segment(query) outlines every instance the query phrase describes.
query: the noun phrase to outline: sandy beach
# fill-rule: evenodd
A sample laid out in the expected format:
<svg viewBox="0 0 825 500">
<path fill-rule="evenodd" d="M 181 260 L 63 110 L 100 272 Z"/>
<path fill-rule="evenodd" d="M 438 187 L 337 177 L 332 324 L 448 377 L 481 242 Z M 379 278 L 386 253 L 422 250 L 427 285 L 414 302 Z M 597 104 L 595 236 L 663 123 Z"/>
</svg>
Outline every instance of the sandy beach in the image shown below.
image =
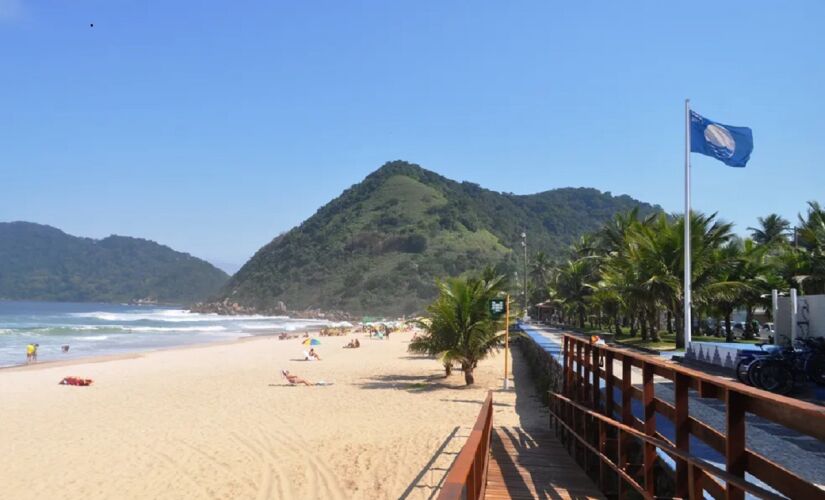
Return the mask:
<svg viewBox="0 0 825 500">
<path fill-rule="evenodd" d="M 479 363 L 475 386 L 466 389 L 460 371 L 446 380 L 436 360 L 406 354 L 410 333 L 396 333 L 388 340 L 361 339 L 361 349 L 341 349 L 350 337 L 321 338 L 321 362 L 303 362 L 301 341 L 262 337 L 233 342 L 104 359 L 0 370 L 0 454 L 3 458 L 0 476 L 4 497 L 17 499 L 138 498 L 332 498 L 427 498 L 440 478 L 431 470 L 434 463 L 448 464 L 453 455 L 439 456 L 439 448 L 457 451 L 475 418 L 488 388 L 498 389 L 502 382 L 502 354 Z M 530 426 L 544 418 L 538 409 L 519 404 L 521 418 L 514 412 L 515 393 L 496 393 L 496 424 Z M 278 373 L 283 368 L 312 381 L 333 382 L 332 386 L 288 386 Z M 93 378 L 92 387 L 61 386 L 57 383 L 65 376 Z"/>
</svg>

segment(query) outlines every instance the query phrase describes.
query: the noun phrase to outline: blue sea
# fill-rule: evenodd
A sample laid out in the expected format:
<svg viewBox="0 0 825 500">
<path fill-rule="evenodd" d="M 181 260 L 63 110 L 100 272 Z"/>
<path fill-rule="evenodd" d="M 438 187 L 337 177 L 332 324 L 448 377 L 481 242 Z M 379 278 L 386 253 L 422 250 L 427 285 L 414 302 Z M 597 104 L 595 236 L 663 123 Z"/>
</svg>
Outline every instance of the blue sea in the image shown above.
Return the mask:
<svg viewBox="0 0 825 500">
<path fill-rule="evenodd" d="M 0 301 L 0 367 L 24 364 L 27 343 L 39 343 L 38 360 L 42 362 L 110 354 L 138 352 L 170 347 L 234 339 L 245 336 L 315 328 L 328 324 L 322 320 L 306 320 L 275 316 L 226 316 L 192 313 L 181 308 L 109 304 Z M 69 344 L 69 353 L 62 353 L 61 345 Z"/>
</svg>

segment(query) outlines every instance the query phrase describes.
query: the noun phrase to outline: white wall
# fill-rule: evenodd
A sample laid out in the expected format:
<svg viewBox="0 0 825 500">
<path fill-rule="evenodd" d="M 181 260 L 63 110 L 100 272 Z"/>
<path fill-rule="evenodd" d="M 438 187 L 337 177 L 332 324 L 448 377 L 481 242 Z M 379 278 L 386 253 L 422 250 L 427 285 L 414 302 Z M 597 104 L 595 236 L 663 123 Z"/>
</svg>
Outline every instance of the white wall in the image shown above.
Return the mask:
<svg viewBox="0 0 825 500">
<path fill-rule="evenodd" d="M 808 321 L 808 326 L 798 326 L 796 332 L 796 336 L 812 336 L 821 337 L 825 336 L 825 295 L 809 295 L 798 297 L 797 323 L 801 322 Z M 778 305 L 779 309 L 774 322 L 778 340 L 779 342 L 781 334 L 792 338 L 790 307 L 790 297 L 779 297 Z"/>
</svg>

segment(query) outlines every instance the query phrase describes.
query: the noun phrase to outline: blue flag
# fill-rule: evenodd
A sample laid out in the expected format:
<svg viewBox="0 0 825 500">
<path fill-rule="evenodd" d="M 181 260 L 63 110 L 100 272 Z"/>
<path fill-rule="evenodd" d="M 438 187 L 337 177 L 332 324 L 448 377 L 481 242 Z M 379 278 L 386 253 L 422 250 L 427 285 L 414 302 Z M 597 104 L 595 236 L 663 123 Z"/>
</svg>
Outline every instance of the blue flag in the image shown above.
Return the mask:
<svg viewBox="0 0 825 500">
<path fill-rule="evenodd" d="M 725 125 L 712 121 L 692 111 L 690 111 L 690 151 L 703 154 L 717 159 L 732 167 L 745 167 L 753 149 L 753 139 L 751 129 L 746 127 L 737 127 Z"/>
</svg>

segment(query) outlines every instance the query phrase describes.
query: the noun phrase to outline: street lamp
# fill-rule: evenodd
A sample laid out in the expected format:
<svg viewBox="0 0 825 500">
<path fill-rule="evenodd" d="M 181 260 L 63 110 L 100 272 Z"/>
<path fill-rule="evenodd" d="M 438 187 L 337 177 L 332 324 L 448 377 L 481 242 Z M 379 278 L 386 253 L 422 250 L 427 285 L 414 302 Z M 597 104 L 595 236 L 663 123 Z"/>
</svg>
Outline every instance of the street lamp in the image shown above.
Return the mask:
<svg viewBox="0 0 825 500">
<path fill-rule="evenodd" d="M 522 239 L 521 244 L 523 248 L 524 261 L 523 292 L 523 297 L 524 319 L 526 321 L 528 316 L 527 293 L 527 279 L 528 275 L 527 270 L 527 235 L 525 231 L 520 234 Z"/>
</svg>

